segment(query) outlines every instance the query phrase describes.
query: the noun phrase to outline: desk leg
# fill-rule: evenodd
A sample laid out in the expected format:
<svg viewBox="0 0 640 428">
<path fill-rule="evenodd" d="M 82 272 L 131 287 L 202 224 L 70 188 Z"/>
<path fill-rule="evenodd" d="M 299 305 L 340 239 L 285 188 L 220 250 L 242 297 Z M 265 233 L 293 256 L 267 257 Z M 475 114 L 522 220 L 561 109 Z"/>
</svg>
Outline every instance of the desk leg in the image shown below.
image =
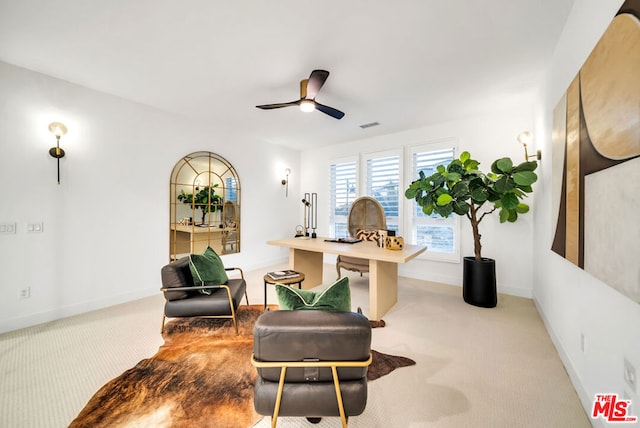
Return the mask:
<svg viewBox="0 0 640 428">
<path fill-rule="evenodd" d="M 369 282 L 369 296 L 370 300 L 369 319 L 378 321 L 392 307 L 397 303 L 398 295 L 398 264 L 391 262 L 371 260 L 369 262 L 370 275 Z"/>
<path fill-rule="evenodd" d="M 289 264 L 289 268 L 305 274 L 305 280 L 302 286 L 303 289 L 308 289 L 316 286 L 322 284 L 323 280 L 323 253 L 296 249 L 290 249 Z"/>
</svg>

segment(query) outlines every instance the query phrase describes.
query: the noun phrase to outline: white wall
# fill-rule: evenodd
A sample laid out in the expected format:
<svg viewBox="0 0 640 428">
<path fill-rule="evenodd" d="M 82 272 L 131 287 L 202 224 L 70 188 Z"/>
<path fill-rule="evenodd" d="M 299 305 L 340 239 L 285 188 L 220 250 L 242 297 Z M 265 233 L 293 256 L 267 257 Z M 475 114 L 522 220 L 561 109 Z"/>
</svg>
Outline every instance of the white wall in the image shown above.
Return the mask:
<svg viewBox="0 0 640 428">
<path fill-rule="evenodd" d="M 534 273 L 534 299 L 586 409 L 590 415 L 595 393 L 617 393 L 633 400 L 633 415 L 640 415 L 640 396 L 626 387 L 623 378 L 623 363 L 624 357 L 633 364 L 640 376 L 640 306 L 551 251 L 552 235 L 555 229 L 555 213 L 551 213 L 551 165 L 543 160 L 542 181 L 539 185 L 534 210 L 535 227 L 534 256 L 536 269 Z M 552 110 L 573 79 L 621 5 L 621 1 L 584 0 L 575 3 L 559 43 L 536 106 L 536 128 L 537 144 L 549 155 L 545 158 L 550 160 L 551 142 Z M 585 351 L 581 350 L 581 335 L 585 337 Z"/>
<path fill-rule="evenodd" d="M 7 331 L 158 293 L 160 286 L 160 268 L 168 261 L 169 179 L 172 168 L 183 155 L 200 150 L 212 151 L 226 158 L 237 170 L 242 188 L 242 250 L 240 254 L 223 256 L 224 264 L 253 269 L 285 261 L 288 254 L 282 249 L 266 245 L 268 239 L 291 234 L 298 219 L 299 208 L 295 197 L 285 198 L 281 181 L 285 165 L 299 171 L 299 152 L 257 141 L 237 141 L 234 136 L 221 133 L 213 124 L 195 124 L 173 115 L 0 62 L 0 224 L 17 223 L 17 234 L 0 234 L 0 332 Z M 61 140 L 61 146 L 68 154 L 61 161 L 61 186 L 56 183 L 56 162 L 47 152 L 56 143 L 46 126 L 55 120 L 65 123 L 69 131 Z M 44 233 L 26 233 L 27 223 L 44 223 Z M 31 298 L 19 300 L 19 289 L 31 288 Z M 293 175 L 289 194 L 298 195 L 299 184 Z"/>
<path fill-rule="evenodd" d="M 481 168 L 488 170 L 495 159 L 507 156 L 517 162 L 524 161 L 524 149 L 515 141 L 519 132 L 533 128 L 531 101 L 526 99 L 507 111 L 497 111 L 487 104 L 487 111 L 492 113 L 479 117 L 473 117 L 401 132 L 303 152 L 301 162 L 302 169 L 301 190 L 309 192 L 319 192 L 319 233 L 327 236 L 329 232 L 329 185 L 328 174 L 330 161 L 343 157 L 397 148 L 404 148 L 450 138 L 458 139 L 459 152 L 466 150 L 481 163 Z M 532 255 L 533 217 L 529 214 L 523 216 L 515 223 L 500 224 L 497 214 L 484 219 L 480 226 L 483 248 L 483 256 L 496 259 L 498 292 L 527 297 L 532 297 Z M 401 275 L 456 285 L 462 285 L 462 264 L 416 259 L 398 269 Z M 466 219 L 461 219 L 461 256 L 473 256 L 473 239 L 470 225 Z M 405 174 L 403 191 L 415 178 Z M 527 200 L 530 204 L 533 200 L 536 190 Z"/>
</svg>

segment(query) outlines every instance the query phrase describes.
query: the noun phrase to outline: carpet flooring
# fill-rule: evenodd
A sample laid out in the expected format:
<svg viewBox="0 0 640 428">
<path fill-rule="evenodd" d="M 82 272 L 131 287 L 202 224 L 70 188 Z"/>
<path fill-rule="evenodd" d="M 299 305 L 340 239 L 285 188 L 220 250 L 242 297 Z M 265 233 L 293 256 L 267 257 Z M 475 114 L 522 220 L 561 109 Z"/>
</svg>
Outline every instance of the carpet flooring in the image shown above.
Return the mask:
<svg viewBox="0 0 640 428">
<path fill-rule="evenodd" d="M 367 407 L 362 415 L 349 419 L 349 428 L 458 428 L 462 427 L 485 428 L 517 427 L 522 428 L 590 428 L 592 424 L 573 387 L 532 300 L 500 294 L 497 307 L 492 309 L 474 307 L 463 303 L 460 287 L 400 276 L 398 303 L 383 316 L 387 326 L 373 329 L 372 348 L 382 352 L 409 357 L 418 363 L 369 383 Z M 66 428 L 79 413 L 99 388 L 140 361 L 155 354 L 164 341 L 159 332 L 164 299 L 159 291 L 153 296 L 0 335 L 0 427 Z M 289 265 L 284 263 L 245 272 L 250 303 L 261 303 L 264 298 L 263 274 L 268 271 L 286 269 Z M 353 309 L 361 306 L 366 316 L 369 310 L 368 275 L 349 274 Z M 278 428 L 311 428 L 305 418 L 278 418 Z M 325 418 L 313 428 L 334 428 L 340 425 L 336 418 Z M 325 264 L 324 275 L 328 285 L 335 277 L 335 264 Z M 268 289 L 267 299 L 270 304 L 278 302 L 274 290 Z M 263 418 L 254 428 L 270 428 L 269 418 Z"/>
</svg>

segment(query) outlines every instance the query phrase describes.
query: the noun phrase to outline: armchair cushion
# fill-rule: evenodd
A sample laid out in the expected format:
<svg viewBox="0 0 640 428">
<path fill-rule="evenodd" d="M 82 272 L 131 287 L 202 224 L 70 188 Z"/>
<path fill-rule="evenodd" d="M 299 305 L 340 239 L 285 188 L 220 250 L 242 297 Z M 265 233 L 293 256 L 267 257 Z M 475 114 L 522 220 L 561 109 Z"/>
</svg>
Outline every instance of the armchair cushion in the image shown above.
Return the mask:
<svg viewBox="0 0 640 428">
<path fill-rule="evenodd" d="M 371 351 L 371 327 L 367 318 L 360 314 L 351 312 L 305 311 L 280 311 L 267 311 L 258 318 L 254 326 L 254 359 L 261 362 L 285 362 L 315 361 L 324 362 L 361 362 L 368 359 Z M 279 410 L 280 416 L 340 416 L 331 369 L 327 367 L 289 367 L 286 371 L 285 383 Z M 367 398 L 366 366 L 351 366 L 342 363 L 337 369 L 345 416 L 357 416 L 365 410 Z M 259 367 L 254 393 L 254 403 L 257 413 L 273 416 L 281 372 L 281 368 Z"/>
<path fill-rule="evenodd" d="M 162 284 L 164 288 L 177 288 L 190 286 L 194 284 L 194 281 L 189 268 L 189 257 L 184 257 L 163 267 L 161 271 Z M 189 292 L 180 290 L 178 291 L 165 291 L 164 293 L 166 300 L 170 301 L 184 299 L 190 296 Z"/>
<path fill-rule="evenodd" d="M 191 274 L 193 278 L 193 283 L 195 286 L 210 285 L 217 285 L 226 284 L 228 281 L 228 277 L 221 259 L 211 247 L 207 247 L 207 248 L 202 255 L 191 254 L 189 257 L 189 266 Z M 208 295 L 213 291 L 209 289 L 204 289 L 199 292 Z"/>
<path fill-rule="evenodd" d="M 214 288 L 209 296 L 191 292 L 188 298 L 178 300 L 166 301 L 164 310 L 166 317 L 172 318 L 177 317 L 192 317 L 218 315 L 216 316 L 232 315 L 227 289 L 225 288 Z M 246 283 L 244 279 L 238 278 L 232 278 L 226 284 L 229 288 L 234 308 L 238 307 L 246 291 Z"/>
<path fill-rule="evenodd" d="M 276 284 L 275 287 L 279 302 L 280 308 L 284 310 L 322 310 L 346 312 L 351 312 L 351 303 L 349 283 L 348 277 L 343 277 L 324 290 L 319 292 L 297 289 L 288 285 Z"/>
</svg>

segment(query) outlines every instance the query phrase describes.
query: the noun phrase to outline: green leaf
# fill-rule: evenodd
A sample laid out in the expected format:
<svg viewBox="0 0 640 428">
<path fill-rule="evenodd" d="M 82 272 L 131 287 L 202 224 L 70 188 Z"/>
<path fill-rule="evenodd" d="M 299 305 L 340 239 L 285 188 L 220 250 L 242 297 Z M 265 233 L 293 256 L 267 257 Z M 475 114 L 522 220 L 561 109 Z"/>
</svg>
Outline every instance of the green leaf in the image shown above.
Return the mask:
<svg viewBox="0 0 640 428">
<path fill-rule="evenodd" d="M 481 203 L 487 200 L 489 194 L 487 190 L 483 187 L 477 187 L 472 190 L 471 191 L 471 199 L 477 203 Z"/>
<path fill-rule="evenodd" d="M 504 208 L 502 208 L 499 212 L 500 223 L 503 223 L 507 221 L 509 217 L 509 210 Z"/>
<path fill-rule="evenodd" d="M 530 171 L 521 171 L 513 174 L 513 179 L 516 184 L 520 186 L 529 186 L 537 181 L 537 176 L 534 172 Z"/>
<path fill-rule="evenodd" d="M 468 203 L 464 201 L 458 200 L 453 203 L 453 210 L 456 214 L 461 215 L 466 215 L 470 208 L 470 206 Z"/>
<path fill-rule="evenodd" d="M 439 195 L 437 199 L 437 205 L 440 206 L 444 206 L 450 204 L 453 199 L 452 196 L 446 193 L 442 193 L 444 194 Z"/>
<path fill-rule="evenodd" d="M 512 223 L 516 221 L 518 217 L 516 210 L 509 210 L 509 217 L 507 221 Z"/>
<path fill-rule="evenodd" d="M 516 212 L 520 214 L 524 214 L 528 212 L 529 211 L 529 207 L 528 205 L 520 202 L 516 208 Z"/>
<path fill-rule="evenodd" d="M 470 153 L 466 151 L 465 151 L 461 153 L 460 157 L 460 161 L 463 163 L 465 163 L 469 158 L 470 160 Z"/>
<path fill-rule="evenodd" d="M 507 176 L 503 176 L 495 182 L 493 187 L 495 191 L 501 194 L 508 192 L 514 188 L 515 184 L 513 180 Z"/>
<path fill-rule="evenodd" d="M 469 188 L 468 184 L 467 183 L 463 181 L 458 181 L 453 187 L 451 192 L 451 196 L 454 198 L 468 198 Z"/>
<path fill-rule="evenodd" d="M 519 203 L 518 199 L 514 194 L 510 193 L 505 193 L 500 200 L 502 207 L 503 207 L 510 210 L 515 210 Z"/>
<path fill-rule="evenodd" d="M 437 171 L 441 174 L 445 172 L 446 170 L 446 169 L 444 165 L 438 165 L 436 169 L 437 169 Z"/>
<path fill-rule="evenodd" d="M 410 187 L 406 189 L 405 193 L 405 197 L 408 199 L 414 199 L 416 196 L 418 192 L 418 189 L 416 185 L 414 188 L 413 184 L 417 183 L 415 181 Z"/>
<path fill-rule="evenodd" d="M 537 167 L 538 165 L 536 161 L 532 161 L 528 162 L 524 162 L 518 165 L 514 168 L 514 172 L 529 171 L 534 171 Z"/>
<path fill-rule="evenodd" d="M 432 204 L 427 204 L 429 205 L 424 205 L 422 208 L 423 213 L 430 216 L 433 212 L 434 208 Z"/>
<path fill-rule="evenodd" d="M 479 162 L 475 160 L 470 159 L 464 162 L 464 166 L 467 171 L 473 171 L 478 169 L 479 163 Z"/>
<path fill-rule="evenodd" d="M 443 217 L 447 217 L 453 212 L 453 208 L 452 204 L 446 204 L 448 205 L 440 206 L 436 206 L 435 209 L 438 214 Z"/>
<path fill-rule="evenodd" d="M 459 173 L 453 172 L 449 172 L 451 173 L 446 173 L 445 177 L 447 181 L 452 182 L 457 182 L 461 179 L 461 175 Z"/>
<path fill-rule="evenodd" d="M 502 158 L 496 161 L 496 165 L 497 169 L 501 172 L 506 173 L 510 172 L 513 167 L 512 159 L 508 158 Z"/>
</svg>

